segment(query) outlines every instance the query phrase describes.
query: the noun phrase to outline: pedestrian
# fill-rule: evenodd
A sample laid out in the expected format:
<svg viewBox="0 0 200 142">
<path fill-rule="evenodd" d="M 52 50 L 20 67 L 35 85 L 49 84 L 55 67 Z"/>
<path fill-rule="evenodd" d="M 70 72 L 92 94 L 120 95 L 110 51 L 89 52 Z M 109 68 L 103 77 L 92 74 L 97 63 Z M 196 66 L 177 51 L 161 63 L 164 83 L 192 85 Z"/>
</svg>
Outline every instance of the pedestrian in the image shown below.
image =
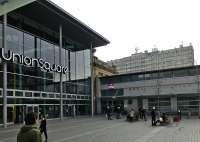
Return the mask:
<svg viewBox="0 0 200 142">
<path fill-rule="evenodd" d="M 40 132 L 36 125 L 36 123 L 37 117 L 35 113 L 31 112 L 27 114 L 25 118 L 25 125 L 23 126 L 22 127 L 17 135 L 17 142 L 42 142 L 42 137 Z"/>
<path fill-rule="evenodd" d="M 146 117 L 147 113 L 146 115 L 146 109 L 143 109 L 142 112 L 144 121 L 147 121 L 147 115 Z"/>
<path fill-rule="evenodd" d="M 178 113 L 179 120 L 181 120 L 181 110 L 179 108 Z"/>
<path fill-rule="evenodd" d="M 47 131 L 46 124 L 47 126 L 46 120 L 46 116 L 44 115 L 42 115 L 42 117 L 40 125 L 40 131 L 42 135 L 44 132 L 45 138 L 45 142 L 47 142 L 48 136 L 47 135 Z"/>
<path fill-rule="evenodd" d="M 121 109 L 119 104 L 116 109 L 116 118 L 119 119 L 121 118 Z"/>
<path fill-rule="evenodd" d="M 139 107 L 138 112 L 139 110 L 139 118 L 142 119 L 142 107 Z"/>
<path fill-rule="evenodd" d="M 111 115 L 111 106 L 108 105 L 106 109 L 106 113 L 108 120 L 112 120 Z"/>
<path fill-rule="evenodd" d="M 155 108 L 154 106 L 151 112 L 152 122 L 152 126 L 156 126 L 156 115 Z"/>
</svg>

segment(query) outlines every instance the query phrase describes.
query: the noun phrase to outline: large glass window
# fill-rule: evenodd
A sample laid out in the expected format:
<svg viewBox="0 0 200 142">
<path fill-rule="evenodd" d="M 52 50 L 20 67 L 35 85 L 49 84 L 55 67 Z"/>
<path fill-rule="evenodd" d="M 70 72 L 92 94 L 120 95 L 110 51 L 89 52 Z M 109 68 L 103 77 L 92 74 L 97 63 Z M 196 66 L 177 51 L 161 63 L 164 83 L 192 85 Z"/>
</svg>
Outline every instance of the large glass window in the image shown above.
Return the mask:
<svg viewBox="0 0 200 142">
<path fill-rule="evenodd" d="M 0 22 L 0 48 L 2 48 L 2 38 L 3 40 L 2 35 L 2 24 Z"/>
<path fill-rule="evenodd" d="M 38 38 L 36 38 L 36 58 L 41 58 L 41 40 Z"/>
<path fill-rule="evenodd" d="M 55 64 L 59 65 L 60 64 L 59 61 L 59 46 L 54 46 L 55 50 Z"/>
<path fill-rule="evenodd" d="M 70 78 L 71 80 L 75 80 L 76 78 L 76 63 L 75 65 L 76 61 L 76 56 L 75 52 L 70 52 Z"/>
<path fill-rule="evenodd" d="M 16 53 L 23 53 L 23 32 L 20 31 L 11 27 L 7 27 L 7 34 L 6 38 L 7 42 L 7 50 L 10 50 Z"/>
<path fill-rule="evenodd" d="M 66 63 L 65 62 L 66 57 L 65 57 L 66 55 L 66 51 L 63 47 L 61 50 L 61 65 L 64 67 Z"/>
<path fill-rule="evenodd" d="M 24 55 L 30 57 L 35 58 L 35 40 L 34 36 L 30 35 L 31 34 L 24 33 Z"/>
<path fill-rule="evenodd" d="M 39 58 L 41 58 L 50 63 L 50 64 L 54 64 L 55 63 L 54 58 L 55 60 L 54 53 L 55 53 L 54 50 L 54 45 L 50 43 L 43 40 L 41 40 L 41 57 Z"/>
<path fill-rule="evenodd" d="M 106 90 L 101 90 L 101 95 L 104 96 L 111 96 L 113 97 L 118 96 L 123 96 L 124 94 L 124 89 L 110 89 Z"/>
<path fill-rule="evenodd" d="M 84 77 L 85 72 L 84 71 L 84 62 L 85 64 L 84 59 L 84 52 L 83 51 L 80 51 L 76 52 L 76 79 L 78 80 L 79 79 L 83 79 Z"/>
<path fill-rule="evenodd" d="M 84 50 L 84 55 L 85 69 L 85 78 L 87 78 L 91 76 L 91 72 L 90 61 L 90 50 Z"/>
<path fill-rule="evenodd" d="M 8 46 L 8 49 L 14 51 L 12 52 L 17 53 L 33 58 L 42 58 L 46 61 L 52 64 L 62 65 L 63 67 L 67 66 L 69 72 L 63 75 L 63 88 L 64 92 L 76 94 L 76 93 L 83 94 L 90 94 L 90 76 L 91 72 L 90 67 L 90 50 L 75 51 L 73 47 L 77 47 L 74 45 L 67 45 L 66 48 L 61 49 L 61 64 L 59 61 L 59 52 L 60 52 L 58 44 L 53 44 L 39 37 L 34 36 L 30 34 L 8 26 L 7 31 L 7 36 L 6 38 Z M 11 89 L 38 91 L 55 92 L 60 92 L 59 90 L 60 74 L 55 72 L 47 72 L 36 67 L 32 67 L 18 64 L 19 63 L 8 63 L 8 88 Z M 0 44 L 2 48 L 2 24 L 0 24 Z M 2 72 L 0 72 L 0 79 L 3 80 L 2 76 Z M 4 86 L 1 80 L 0 87 Z M 66 49 L 73 49 L 73 51 L 69 51 Z M 2 65 L 0 65 L 0 68 L 2 68 Z M 70 46 L 70 48 L 67 47 Z"/>
</svg>

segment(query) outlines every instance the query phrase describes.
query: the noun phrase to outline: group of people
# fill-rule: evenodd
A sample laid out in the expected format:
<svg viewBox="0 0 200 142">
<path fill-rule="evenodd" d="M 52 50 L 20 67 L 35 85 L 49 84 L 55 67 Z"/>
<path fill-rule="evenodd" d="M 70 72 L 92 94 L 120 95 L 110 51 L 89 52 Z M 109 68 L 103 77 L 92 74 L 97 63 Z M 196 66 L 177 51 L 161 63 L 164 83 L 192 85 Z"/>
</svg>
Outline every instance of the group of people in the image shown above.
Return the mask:
<svg viewBox="0 0 200 142">
<path fill-rule="evenodd" d="M 156 126 L 159 122 L 160 125 L 165 125 L 169 124 L 171 120 L 169 118 L 166 114 L 166 113 L 163 112 L 161 115 L 160 112 L 155 110 L 155 108 L 154 106 L 151 112 L 151 116 L 152 120 L 151 118 L 152 122 L 152 126 Z M 179 109 L 177 113 L 177 116 L 174 117 L 173 121 L 176 122 L 181 120 L 181 110 Z"/>
<path fill-rule="evenodd" d="M 155 107 L 153 107 L 150 114 L 151 116 L 151 118 L 152 126 L 156 126 L 159 123 L 161 125 L 169 124 L 170 123 L 170 119 L 167 117 L 166 113 L 162 113 L 162 114 L 158 111 L 156 111 Z M 135 111 L 132 107 L 127 113 L 127 120 L 133 121 L 131 120 L 136 120 L 143 119 L 141 120 L 147 121 L 147 113 L 145 109 L 141 107 L 139 107 L 138 111 Z M 111 105 L 107 105 L 105 110 L 106 116 L 108 120 L 112 120 L 112 115 L 111 115 L 113 111 L 112 112 L 112 107 Z M 116 106 L 115 108 L 116 116 L 117 119 L 120 118 L 122 112 L 120 106 Z M 177 113 L 177 117 L 180 121 L 181 117 L 181 112 L 179 109 Z"/>
<path fill-rule="evenodd" d="M 112 120 L 112 115 L 113 109 L 111 105 L 107 105 L 105 111 L 106 116 L 108 120 Z M 121 117 L 121 106 L 119 105 L 118 104 L 115 108 L 116 115 L 116 119 L 120 119 Z"/>
<path fill-rule="evenodd" d="M 37 115 L 35 113 L 31 112 L 27 114 L 26 113 L 25 121 L 25 125 L 23 126 L 22 127 L 19 132 L 17 136 L 17 142 L 42 142 L 42 135 L 44 132 L 45 138 L 45 142 L 47 142 L 48 136 L 47 138 L 46 117 L 45 115 L 41 115 L 40 120 L 40 125 L 39 129 L 36 125 L 37 121 Z"/>
<path fill-rule="evenodd" d="M 112 117 L 113 111 L 116 115 L 116 119 L 120 119 L 121 117 L 122 112 L 123 114 L 122 107 L 120 105 L 116 105 L 114 108 L 112 105 L 106 105 L 105 109 L 105 113 L 108 120 L 112 120 Z M 145 122 L 147 118 L 146 117 L 146 110 L 144 108 L 140 107 L 137 112 L 136 110 L 135 112 L 135 109 L 131 108 L 127 113 L 127 117 L 131 116 L 133 113 L 135 117 L 136 116 L 137 121 L 139 118 L 145 120 Z"/>
<path fill-rule="evenodd" d="M 146 116 L 147 114 L 146 115 L 146 110 L 144 108 L 140 107 L 138 110 L 139 114 L 139 118 L 145 120 L 146 121 L 147 120 Z"/>
</svg>

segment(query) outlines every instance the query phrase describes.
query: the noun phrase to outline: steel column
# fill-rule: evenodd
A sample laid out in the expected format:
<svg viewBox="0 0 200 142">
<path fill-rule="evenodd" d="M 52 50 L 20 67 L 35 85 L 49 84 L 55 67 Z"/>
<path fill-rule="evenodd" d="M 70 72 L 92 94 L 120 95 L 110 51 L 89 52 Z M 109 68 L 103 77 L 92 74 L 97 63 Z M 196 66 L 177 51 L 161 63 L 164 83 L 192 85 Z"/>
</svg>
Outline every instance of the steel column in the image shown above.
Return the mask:
<svg viewBox="0 0 200 142">
<path fill-rule="evenodd" d="M 90 47 L 90 63 L 91 67 L 90 65 L 91 69 L 91 115 L 93 118 L 94 112 L 94 81 L 93 66 L 93 46 L 91 42 Z"/>
<path fill-rule="evenodd" d="M 7 63 L 5 62 L 3 62 L 3 123 L 5 129 L 7 126 Z M 6 50 L 6 45 L 7 47 L 6 42 L 6 36 L 7 20 L 7 14 L 4 14 L 3 17 L 3 34 L 2 32 L 3 36 L 3 46 L 5 52 Z"/>
<path fill-rule="evenodd" d="M 60 120 L 63 120 L 63 87 L 62 84 L 63 86 L 62 79 L 62 71 L 60 74 Z M 59 46 L 60 44 L 59 53 L 59 63 L 61 66 L 61 53 L 62 49 L 61 51 L 62 47 L 62 25 L 60 25 L 59 28 Z"/>
</svg>

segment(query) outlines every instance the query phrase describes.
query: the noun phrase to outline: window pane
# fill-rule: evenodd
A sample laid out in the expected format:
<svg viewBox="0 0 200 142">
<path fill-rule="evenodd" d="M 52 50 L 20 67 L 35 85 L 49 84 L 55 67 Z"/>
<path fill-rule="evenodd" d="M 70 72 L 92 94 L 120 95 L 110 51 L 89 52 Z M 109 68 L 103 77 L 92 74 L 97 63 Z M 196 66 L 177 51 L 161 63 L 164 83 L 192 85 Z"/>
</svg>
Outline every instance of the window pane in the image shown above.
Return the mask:
<svg viewBox="0 0 200 142">
<path fill-rule="evenodd" d="M 76 64 L 75 60 L 76 62 L 75 56 L 76 58 L 75 52 L 70 52 L 70 74 L 71 80 L 75 80 L 76 78 L 76 69 L 75 62 Z"/>
<path fill-rule="evenodd" d="M 83 57 L 84 53 L 83 55 L 84 52 L 83 51 L 79 51 L 77 52 L 76 53 L 76 79 L 78 80 L 79 79 L 83 79 L 84 77 L 84 55 Z"/>
<path fill-rule="evenodd" d="M 7 38 L 6 36 L 7 44 L 7 50 L 10 50 L 14 52 L 15 53 L 21 53 L 22 55 L 23 51 L 22 53 L 23 49 L 22 51 L 23 47 L 23 33 L 20 31 L 16 29 L 9 27 L 7 27 Z"/>
<path fill-rule="evenodd" d="M 34 36 L 24 33 L 24 55 L 30 57 L 35 58 L 35 43 Z"/>
</svg>

